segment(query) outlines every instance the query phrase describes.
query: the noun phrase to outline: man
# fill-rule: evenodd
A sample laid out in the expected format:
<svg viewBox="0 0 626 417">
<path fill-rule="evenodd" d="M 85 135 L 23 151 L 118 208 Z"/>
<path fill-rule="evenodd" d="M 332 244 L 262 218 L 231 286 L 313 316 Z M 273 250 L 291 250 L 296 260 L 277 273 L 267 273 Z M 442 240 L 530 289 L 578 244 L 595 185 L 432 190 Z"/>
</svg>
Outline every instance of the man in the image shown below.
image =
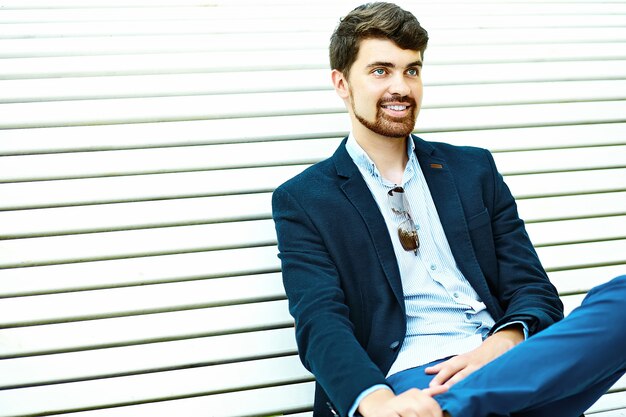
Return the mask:
<svg viewBox="0 0 626 417">
<path fill-rule="evenodd" d="M 529 240 L 511 195 L 487 150 L 425 142 L 412 134 L 422 99 L 421 71 L 428 35 L 412 14 L 386 2 L 360 6 L 342 19 L 331 39 L 330 54 L 333 87 L 346 104 L 353 129 L 331 158 L 317 164 L 279 187 L 273 195 L 273 207 L 286 292 L 295 322 L 299 353 L 304 365 L 317 377 L 314 416 L 454 416 L 517 415 L 521 416 L 578 416 L 617 380 L 626 367 L 623 316 L 626 281 L 623 277 L 592 291 L 583 306 L 562 322 L 562 306 Z M 562 387 L 559 380 L 567 371 L 569 384 Z M 580 381 L 572 381 L 573 373 L 581 371 Z"/>
</svg>

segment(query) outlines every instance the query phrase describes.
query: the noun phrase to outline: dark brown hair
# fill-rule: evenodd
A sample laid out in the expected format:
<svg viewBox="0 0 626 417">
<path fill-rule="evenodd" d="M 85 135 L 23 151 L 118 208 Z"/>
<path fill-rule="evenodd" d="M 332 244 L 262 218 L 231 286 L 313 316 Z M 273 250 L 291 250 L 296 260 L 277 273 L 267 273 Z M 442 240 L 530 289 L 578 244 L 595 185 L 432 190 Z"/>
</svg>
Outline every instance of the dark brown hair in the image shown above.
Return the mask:
<svg viewBox="0 0 626 417">
<path fill-rule="evenodd" d="M 392 3 L 380 2 L 363 4 L 353 10 L 341 20 L 331 37 L 329 51 L 331 68 L 341 71 L 347 78 L 350 69 L 356 59 L 359 49 L 359 45 L 362 40 L 373 38 L 389 39 L 401 48 L 420 51 L 423 59 L 428 40 L 428 33 L 419 23 L 413 14 Z"/>
</svg>

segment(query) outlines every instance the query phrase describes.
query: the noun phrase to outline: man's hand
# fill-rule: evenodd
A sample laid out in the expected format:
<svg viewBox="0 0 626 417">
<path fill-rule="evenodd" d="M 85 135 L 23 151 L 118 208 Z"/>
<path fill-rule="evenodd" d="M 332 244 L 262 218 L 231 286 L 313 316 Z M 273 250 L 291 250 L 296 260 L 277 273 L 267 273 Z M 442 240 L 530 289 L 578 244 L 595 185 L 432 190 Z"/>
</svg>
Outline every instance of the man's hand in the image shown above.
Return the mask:
<svg viewBox="0 0 626 417">
<path fill-rule="evenodd" d="M 412 389 L 401 394 L 397 395 L 386 389 L 381 389 L 373 392 L 362 399 L 359 405 L 358 410 L 361 415 L 365 417 L 442 417 L 443 413 L 439 405 L 432 397 L 447 391 L 447 387 L 442 386 L 435 388 L 431 388 L 423 390 Z"/>
<path fill-rule="evenodd" d="M 456 356 L 446 361 L 425 369 L 426 374 L 436 374 L 430 385 L 431 389 L 437 387 L 444 386 L 449 387 L 460 381 L 483 366 L 500 356 L 524 340 L 524 336 L 523 329 L 521 325 L 514 324 L 499 331 L 489 337 L 477 348 L 467 353 Z"/>
</svg>

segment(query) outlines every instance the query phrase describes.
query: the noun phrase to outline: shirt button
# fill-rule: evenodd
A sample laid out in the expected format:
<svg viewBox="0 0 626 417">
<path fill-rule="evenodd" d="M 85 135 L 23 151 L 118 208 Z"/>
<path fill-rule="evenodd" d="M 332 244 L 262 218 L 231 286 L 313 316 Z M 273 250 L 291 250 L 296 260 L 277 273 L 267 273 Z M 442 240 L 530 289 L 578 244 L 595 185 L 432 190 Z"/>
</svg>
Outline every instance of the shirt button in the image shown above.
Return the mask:
<svg viewBox="0 0 626 417">
<path fill-rule="evenodd" d="M 400 346 L 400 342 L 398 341 L 393 341 L 395 342 L 391 343 L 389 347 L 390 349 L 395 351 Z"/>
<path fill-rule="evenodd" d="M 459 293 L 458 292 L 454 292 L 453 297 L 455 298 L 459 298 Z"/>
<path fill-rule="evenodd" d="M 465 315 L 467 320 L 471 320 L 472 316 L 470 313 L 466 313 Z"/>
<path fill-rule="evenodd" d="M 420 230 L 420 225 L 416 224 L 415 227 L 417 232 L 418 231 Z"/>
<path fill-rule="evenodd" d="M 430 269 L 434 271 L 435 270 L 437 269 L 437 266 L 434 264 L 433 263 L 430 267 Z"/>
</svg>

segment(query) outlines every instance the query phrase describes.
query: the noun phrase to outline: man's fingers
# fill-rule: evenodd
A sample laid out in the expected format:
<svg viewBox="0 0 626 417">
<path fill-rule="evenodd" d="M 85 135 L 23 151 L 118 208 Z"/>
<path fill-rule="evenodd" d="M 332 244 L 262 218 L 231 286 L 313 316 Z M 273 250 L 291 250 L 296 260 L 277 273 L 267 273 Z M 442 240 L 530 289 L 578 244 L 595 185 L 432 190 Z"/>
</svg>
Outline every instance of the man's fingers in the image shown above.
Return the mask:
<svg viewBox="0 0 626 417">
<path fill-rule="evenodd" d="M 369 417 L 443 417 L 443 413 L 438 403 L 427 392 L 417 389 L 412 389 L 397 395 L 395 395 L 386 390 L 375 391 L 363 399 L 369 402 L 360 404 L 359 409 L 362 415 Z M 432 390 L 432 392 L 440 392 L 441 388 L 437 390 Z"/>
<path fill-rule="evenodd" d="M 442 369 L 443 365 L 445 362 L 429 367 L 425 368 L 425 373 L 430 375 L 431 374 L 437 374 Z"/>
<path fill-rule="evenodd" d="M 430 383 L 429 386 L 432 387 L 442 385 L 448 381 L 452 377 L 465 368 L 468 365 L 462 360 L 454 360 L 458 358 L 454 358 L 441 364 L 443 365 L 437 374 Z"/>
<path fill-rule="evenodd" d="M 445 385 L 441 385 L 437 386 L 428 388 L 422 390 L 423 393 L 432 397 L 443 393 L 448 391 L 449 387 Z"/>
<path fill-rule="evenodd" d="M 426 390 L 412 389 L 400 395 L 401 396 L 405 395 L 409 399 L 411 404 L 408 409 L 400 413 L 401 416 L 410 415 L 414 412 L 420 417 L 442 417 L 443 413 L 439 405 Z"/>
<path fill-rule="evenodd" d="M 425 368 L 425 373 L 428 374 L 437 374 L 443 369 L 450 366 L 454 366 L 455 363 L 459 361 L 459 357 L 455 356 L 448 359 L 435 365 Z"/>
<path fill-rule="evenodd" d="M 478 368 L 469 366 L 464 369 L 460 371 L 450 378 L 444 385 L 448 387 L 448 388 L 455 384 L 459 382 L 475 371 Z"/>
</svg>

